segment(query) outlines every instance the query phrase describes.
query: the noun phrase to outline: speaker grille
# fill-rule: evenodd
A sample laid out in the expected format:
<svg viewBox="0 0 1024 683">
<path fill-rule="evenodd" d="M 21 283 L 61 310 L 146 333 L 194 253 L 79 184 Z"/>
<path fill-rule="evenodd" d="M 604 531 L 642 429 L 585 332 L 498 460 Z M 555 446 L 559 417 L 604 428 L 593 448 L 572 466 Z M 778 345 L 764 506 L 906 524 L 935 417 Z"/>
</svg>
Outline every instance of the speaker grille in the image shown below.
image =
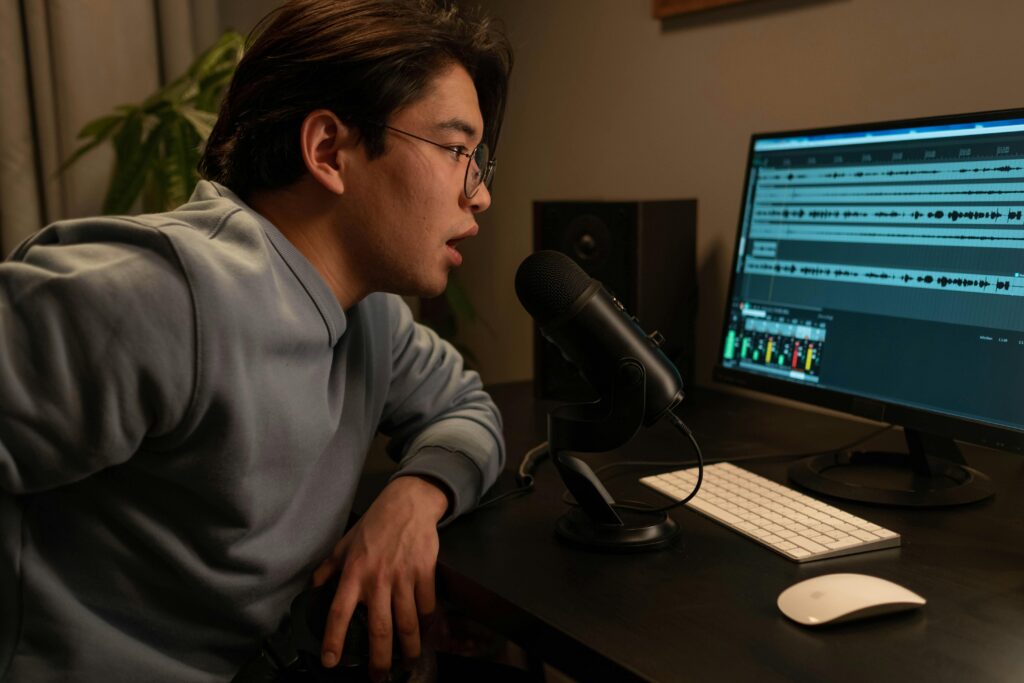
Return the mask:
<svg viewBox="0 0 1024 683">
<path fill-rule="evenodd" d="M 542 326 L 552 319 L 566 312 L 590 284 L 591 278 L 571 259 L 562 253 L 551 250 L 541 250 L 527 257 L 518 268 L 515 279 L 515 290 L 520 301 L 529 314 Z"/>
</svg>

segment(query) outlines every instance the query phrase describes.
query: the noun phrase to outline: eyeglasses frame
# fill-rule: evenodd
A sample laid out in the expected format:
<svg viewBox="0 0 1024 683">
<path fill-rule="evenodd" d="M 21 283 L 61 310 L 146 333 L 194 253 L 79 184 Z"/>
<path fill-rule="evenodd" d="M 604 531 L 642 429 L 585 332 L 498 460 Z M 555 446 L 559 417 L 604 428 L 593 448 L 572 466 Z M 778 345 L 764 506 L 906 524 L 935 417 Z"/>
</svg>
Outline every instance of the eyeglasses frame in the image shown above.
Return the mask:
<svg viewBox="0 0 1024 683">
<path fill-rule="evenodd" d="M 492 181 L 496 165 L 496 158 L 489 158 L 484 168 L 480 170 L 480 180 L 473 189 L 469 191 L 469 172 L 471 167 L 475 162 L 476 154 L 481 147 L 488 150 L 488 158 L 490 150 L 488 146 L 482 142 L 470 151 L 466 152 L 459 149 L 459 146 L 440 143 L 407 131 L 385 124 L 379 124 L 385 129 L 402 134 L 423 142 L 427 143 L 454 153 L 461 157 L 466 157 L 468 161 L 464 180 L 463 191 L 466 198 L 471 199 L 475 196 L 481 186 L 485 185 L 489 190 Z"/>
</svg>

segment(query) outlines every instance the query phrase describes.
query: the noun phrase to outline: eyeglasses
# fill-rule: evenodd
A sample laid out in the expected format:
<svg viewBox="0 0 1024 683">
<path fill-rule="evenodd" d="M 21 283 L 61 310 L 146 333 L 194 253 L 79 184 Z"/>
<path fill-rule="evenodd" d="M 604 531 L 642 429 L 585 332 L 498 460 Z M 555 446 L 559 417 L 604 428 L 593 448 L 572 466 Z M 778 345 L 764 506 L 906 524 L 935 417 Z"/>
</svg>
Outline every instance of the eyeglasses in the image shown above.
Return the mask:
<svg viewBox="0 0 1024 683">
<path fill-rule="evenodd" d="M 460 146 L 446 145 L 385 124 L 381 124 L 384 128 L 430 144 L 443 149 L 455 155 L 456 159 L 464 157 L 468 160 L 464 184 L 464 193 L 466 198 L 472 198 L 483 184 L 489 189 L 493 178 L 497 159 L 490 158 L 490 151 L 486 143 L 481 143 L 471 151 L 467 152 Z"/>
</svg>

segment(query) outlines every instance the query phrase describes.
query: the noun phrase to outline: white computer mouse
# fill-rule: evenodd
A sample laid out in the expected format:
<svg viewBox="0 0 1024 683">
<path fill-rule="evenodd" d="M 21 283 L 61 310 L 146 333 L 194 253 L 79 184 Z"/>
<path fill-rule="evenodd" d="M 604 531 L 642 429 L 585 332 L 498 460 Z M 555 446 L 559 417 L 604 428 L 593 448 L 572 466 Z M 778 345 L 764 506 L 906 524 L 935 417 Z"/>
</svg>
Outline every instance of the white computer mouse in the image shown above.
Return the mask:
<svg viewBox="0 0 1024 683">
<path fill-rule="evenodd" d="M 836 573 L 814 577 L 790 586 L 779 595 L 777 602 L 778 607 L 783 614 L 801 624 L 810 626 L 841 622 L 917 608 L 926 604 L 926 600 L 919 595 L 891 581 L 867 575 L 848 573 Z"/>
</svg>

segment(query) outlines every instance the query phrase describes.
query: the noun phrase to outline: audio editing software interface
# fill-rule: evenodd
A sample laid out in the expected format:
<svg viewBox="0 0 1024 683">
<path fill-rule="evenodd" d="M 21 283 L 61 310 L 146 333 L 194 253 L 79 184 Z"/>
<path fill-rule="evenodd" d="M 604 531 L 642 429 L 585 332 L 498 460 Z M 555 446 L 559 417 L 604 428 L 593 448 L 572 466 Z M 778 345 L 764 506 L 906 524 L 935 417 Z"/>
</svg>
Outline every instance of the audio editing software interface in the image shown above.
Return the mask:
<svg viewBox="0 0 1024 683">
<path fill-rule="evenodd" d="M 786 137 L 755 137 L 751 155 L 722 361 L 726 367 L 1016 428 L 1024 427 L 1021 408 L 1024 369 L 1024 119 L 1013 119 Z"/>
</svg>

